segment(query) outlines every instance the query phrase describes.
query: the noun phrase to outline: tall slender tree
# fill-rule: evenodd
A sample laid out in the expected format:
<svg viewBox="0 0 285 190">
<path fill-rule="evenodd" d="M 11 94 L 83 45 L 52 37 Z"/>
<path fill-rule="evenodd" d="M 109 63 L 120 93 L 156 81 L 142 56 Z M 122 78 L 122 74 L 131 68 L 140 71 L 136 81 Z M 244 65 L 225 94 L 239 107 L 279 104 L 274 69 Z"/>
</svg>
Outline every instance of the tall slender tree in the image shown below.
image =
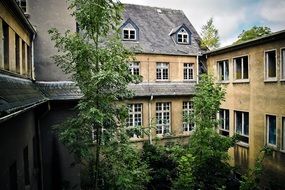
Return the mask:
<svg viewBox="0 0 285 190">
<path fill-rule="evenodd" d="M 211 17 L 207 22 L 206 24 L 202 26 L 201 37 L 202 38 L 201 45 L 204 48 L 214 49 L 219 47 L 220 45 L 220 37 L 219 37 L 217 28 L 215 27 L 213 22 L 213 18 Z"/>
<path fill-rule="evenodd" d="M 133 83 L 139 80 L 136 76 L 129 74 L 127 62 L 132 58 L 131 52 L 124 48 L 119 37 L 119 29 L 123 7 L 121 3 L 110 0 L 67 0 L 70 4 L 69 9 L 71 9 L 81 32 L 76 34 L 68 31 L 64 34 L 60 34 L 55 28 L 49 31 L 56 47 L 61 54 L 54 56 L 55 62 L 67 73 L 71 74 L 72 78 L 76 83 L 83 94 L 83 98 L 78 105 L 78 113 L 77 117 L 67 121 L 62 126 L 58 128 L 58 133 L 61 140 L 76 157 L 80 163 L 89 163 L 89 167 L 94 168 L 96 173 L 89 172 L 91 177 L 91 184 L 95 184 L 95 189 L 99 189 L 99 179 L 101 175 L 99 170 L 102 150 L 102 144 L 108 144 L 102 136 L 102 130 L 106 131 L 106 136 L 111 136 L 112 141 L 117 138 L 111 135 L 120 133 L 119 127 L 124 127 L 125 120 L 127 113 L 126 108 L 121 104 L 116 101 L 132 97 L 132 93 L 127 87 L 128 83 Z M 91 132 L 94 128 L 95 133 L 94 138 L 95 143 L 92 142 Z M 91 147 L 94 143 L 95 145 L 95 155 Z M 116 141 L 120 141 L 119 137 Z"/>
</svg>

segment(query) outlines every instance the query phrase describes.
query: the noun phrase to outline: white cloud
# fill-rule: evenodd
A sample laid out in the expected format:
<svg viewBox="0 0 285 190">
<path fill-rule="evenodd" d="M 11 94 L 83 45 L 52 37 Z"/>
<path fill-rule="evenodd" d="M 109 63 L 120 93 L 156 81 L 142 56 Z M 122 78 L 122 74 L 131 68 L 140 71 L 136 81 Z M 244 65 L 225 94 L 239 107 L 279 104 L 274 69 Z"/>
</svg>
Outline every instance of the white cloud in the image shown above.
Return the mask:
<svg viewBox="0 0 285 190">
<path fill-rule="evenodd" d="M 274 1 L 272 0 L 264 0 L 261 2 L 260 9 L 260 16 L 264 19 L 270 22 L 279 22 L 283 24 L 285 24 L 285 1 L 283 0 Z"/>
</svg>

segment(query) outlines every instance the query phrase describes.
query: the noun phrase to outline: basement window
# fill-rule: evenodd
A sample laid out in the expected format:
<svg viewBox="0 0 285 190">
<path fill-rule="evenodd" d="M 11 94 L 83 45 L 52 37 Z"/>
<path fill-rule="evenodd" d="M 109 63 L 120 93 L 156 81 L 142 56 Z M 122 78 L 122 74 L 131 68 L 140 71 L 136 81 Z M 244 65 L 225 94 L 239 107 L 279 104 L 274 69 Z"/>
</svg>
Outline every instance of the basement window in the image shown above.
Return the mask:
<svg viewBox="0 0 285 190">
<path fill-rule="evenodd" d="M 277 145 L 277 141 L 276 126 L 276 116 L 270 115 L 266 115 L 266 123 L 267 139 L 267 144 L 270 145 L 275 146 Z"/>
<path fill-rule="evenodd" d="M 266 51 L 265 54 L 265 80 L 276 80 L 276 50 L 272 50 L 270 51 Z"/>
</svg>

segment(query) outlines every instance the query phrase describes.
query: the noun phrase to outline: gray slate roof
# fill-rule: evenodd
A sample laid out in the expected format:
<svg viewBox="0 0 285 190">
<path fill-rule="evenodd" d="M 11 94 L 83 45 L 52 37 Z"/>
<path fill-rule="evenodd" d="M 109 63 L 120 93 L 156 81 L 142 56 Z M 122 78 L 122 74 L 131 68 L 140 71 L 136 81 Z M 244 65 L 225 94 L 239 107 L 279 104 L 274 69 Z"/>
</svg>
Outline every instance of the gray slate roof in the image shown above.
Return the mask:
<svg viewBox="0 0 285 190">
<path fill-rule="evenodd" d="M 167 54 L 176 55 L 196 55 L 202 51 L 199 46 L 200 37 L 193 26 L 181 10 L 176 10 L 163 8 L 159 8 L 139 5 L 125 4 L 124 19 L 122 23 L 125 23 L 129 18 L 138 26 L 139 30 L 139 41 L 123 41 L 124 45 L 132 49 L 137 53 Z M 182 45 L 176 44 L 172 37 L 169 34 L 174 30 L 178 28 L 184 24 L 190 31 L 191 33 L 191 45 Z"/>
<path fill-rule="evenodd" d="M 135 94 L 136 97 L 155 96 L 166 96 L 189 95 L 193 95 L 195 91 L 195 87 L 196 83 L 176 83 L 172 82 L 174 83 L 147 83 L 131 84 L 129 85 L 129 89 L 133 90 Z"/>
</svg>

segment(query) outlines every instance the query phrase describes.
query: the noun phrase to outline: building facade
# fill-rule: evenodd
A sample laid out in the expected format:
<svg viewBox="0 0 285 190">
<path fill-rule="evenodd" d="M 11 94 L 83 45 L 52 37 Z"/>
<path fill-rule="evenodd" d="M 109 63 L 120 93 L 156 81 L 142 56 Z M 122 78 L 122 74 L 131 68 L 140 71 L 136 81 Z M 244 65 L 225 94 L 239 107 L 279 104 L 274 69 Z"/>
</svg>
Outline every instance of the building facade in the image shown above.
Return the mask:
<svg viewBox="0 0 285 190">
<path fill-rule="evenodd" d="M 285 116 L 285 56 L 285 31 L 280 31 L 267 36 L 236 45 L 231 46 L 212 51 L 207 53 L 207 61 L 209 73 L 215 76 L 217 82 L 223 85 L 226 90 L 226 94 L 225 101 L 222 103 L 219 115 L 223 121 L 219 128 L 222 135 L 231 136 L 236 133 L 240 134 L 241 139 L 234 148 L 230 150 L 233 164 L 237 166 L 246 167 L 253 167 L 260 151 L 265 145 L 273 149 L 273 155 L 266 158 L 264 162 L 266 177 L 262 182 L 273 183 L 279 181 L 279 185 L 285 178 L 285 156 L 284 152 Z"/>
</svg>

